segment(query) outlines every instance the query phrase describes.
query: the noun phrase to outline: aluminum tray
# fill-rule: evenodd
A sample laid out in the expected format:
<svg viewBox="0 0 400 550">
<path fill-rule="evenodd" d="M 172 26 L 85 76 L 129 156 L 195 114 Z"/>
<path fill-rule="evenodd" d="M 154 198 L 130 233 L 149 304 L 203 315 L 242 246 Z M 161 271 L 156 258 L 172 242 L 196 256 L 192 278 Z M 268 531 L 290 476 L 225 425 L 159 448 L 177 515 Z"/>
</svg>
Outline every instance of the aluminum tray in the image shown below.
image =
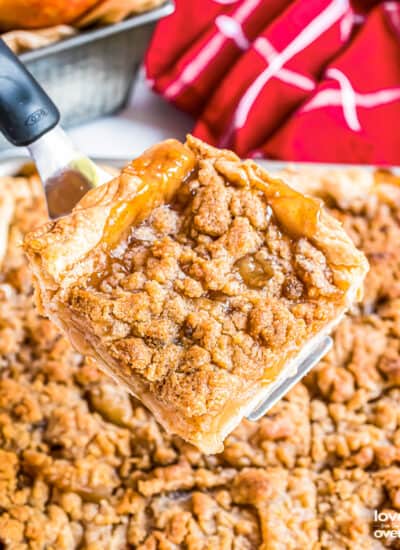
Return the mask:
<svg viewBox="0 0 400 550">
<path fill-rule="evenodd" d="M 147 12 L 129 18 L 123 22 L 97 29 L 85 31 L 75 36 L 40 49 L 22 54 L 20 58 L 44 88 L 60 109 L 63 126 L 67 128 L 119 110 L 125 105 L 157 20 L 173 12 L 174 6 L 172 0 L 167 0 L 162 6 Z M 0 150 L 10 146 L 0 135 Z"/>
</svg>

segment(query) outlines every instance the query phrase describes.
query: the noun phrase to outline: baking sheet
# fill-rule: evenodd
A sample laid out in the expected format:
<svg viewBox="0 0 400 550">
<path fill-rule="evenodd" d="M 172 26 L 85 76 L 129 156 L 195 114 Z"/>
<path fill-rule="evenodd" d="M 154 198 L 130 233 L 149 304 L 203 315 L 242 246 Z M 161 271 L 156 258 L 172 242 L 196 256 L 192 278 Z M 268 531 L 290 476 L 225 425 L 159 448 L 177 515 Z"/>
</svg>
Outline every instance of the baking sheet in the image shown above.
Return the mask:
<svg viewBox="0 0 400 550">
<path fill-rule="evenodd" d="M 287 169 L 299 170 L 304 169 L 331 170 L 339 170 L 360 169 L 370 171 L 374 171 L 380 169 L 388 170 L 395 174 L 400 176 L 400 166 L 384 166 L 353 164 L 329 163 L 296 162 L 294 161 L 277 161 L 258 159 L 255 162 L 270 172 L 277 172 Z M 10 148 L 0 152 L 0 175 L 11 175 L 16 173 L 23 163 L 29 161 L 29 156 L 25 148 Z M 120 168 L 127 164 L 132 160 L 131 158 L 114 156 L 104 157 L 95 156 L 91 155 L 92 160 L 101 164 L 114 166 Z"/>
<path fill-rule="evenodd" d="M 85 31 L 72 37 L 39 49 L 21 54 L 20 59 L 42 86 L 60 110 L 62 124 L 66 129 L 121 110 L 126 104 L 157 20 L 170 14 L 174 8 L 173 0 L 167 0 L 163 5 L 147 12 L 130 17 L 124 21 L 104 27 Z M 10 144 L 0 135 L 0 149 L 7 149 Z"/>
</svg>

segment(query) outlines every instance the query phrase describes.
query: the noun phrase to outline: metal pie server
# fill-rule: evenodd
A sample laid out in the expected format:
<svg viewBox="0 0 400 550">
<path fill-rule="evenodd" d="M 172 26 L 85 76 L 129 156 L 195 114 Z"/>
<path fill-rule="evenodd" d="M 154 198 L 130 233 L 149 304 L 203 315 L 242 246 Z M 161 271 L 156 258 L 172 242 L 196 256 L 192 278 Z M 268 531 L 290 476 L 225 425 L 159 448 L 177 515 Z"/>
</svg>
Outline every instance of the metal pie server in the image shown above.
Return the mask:
<svg viewBox="0 0 400 550">
<path fill-rule="evenodd" d="M 267 412 L 307 374 L 330 350 L 333 344 L 333 339 L 329 336 L 322 336 L 316 339 L 313 346 L 309 349 L 304 357 L 299 357 L 292 368 L 288 369 L 289 373 L 285 371 L 284 376 L 280 378 L 268 387 L 267 394 L 260 404 L 257 405 L 250 414 L 247 414 L 247 418 L 252 421 L 258 420 Z"/>
<path fill-rule="evenodd" d="M 39 84 L 4 42 L 0 38 L 0 130 L 13 145 L 27 147 L 36 165 L 43 184 L 50 218 L 56 218 L 69 213 L 88 190 L 111 179 L 111 175 L 102 170 L 75 148 L 59 124 L 60 114 L 56 106 Z"/>
</svg>

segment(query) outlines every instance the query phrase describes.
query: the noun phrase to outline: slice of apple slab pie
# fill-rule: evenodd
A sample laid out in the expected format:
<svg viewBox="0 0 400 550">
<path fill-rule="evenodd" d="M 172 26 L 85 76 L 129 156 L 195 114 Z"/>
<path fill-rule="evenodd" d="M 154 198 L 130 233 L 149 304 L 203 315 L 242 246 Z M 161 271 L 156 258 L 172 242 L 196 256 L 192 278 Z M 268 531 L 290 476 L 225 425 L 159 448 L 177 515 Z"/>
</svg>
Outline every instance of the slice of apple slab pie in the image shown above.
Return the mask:
<svg viewBox="0 0 400 550">
<path fill-rule="evenodd" d="M 270 385 L 319 337 L 329 332 L 361 293 L 360 289 L 368 267 L 365 257 L 354 245 L 339 223 L 325 211 L 320 201 L 297 192 L 282 181 L 271 177 L 253 161 L 242 161 L 232 152 L 213 148 L 190 136 L 184 145 L 172 139 L 156 145 L 132 162 L 112 181 L 87 193 L 70 215 L 45 225 L 27 236 L 24 245 L 34 272 L 40 307 L 67 335 L 79 351 L 95 358 L 104 370 L 124 385 L 151 410 L 162 425 L 207 453 L 219 452 L 228 433 L 263 400 Z"/>
</svg>

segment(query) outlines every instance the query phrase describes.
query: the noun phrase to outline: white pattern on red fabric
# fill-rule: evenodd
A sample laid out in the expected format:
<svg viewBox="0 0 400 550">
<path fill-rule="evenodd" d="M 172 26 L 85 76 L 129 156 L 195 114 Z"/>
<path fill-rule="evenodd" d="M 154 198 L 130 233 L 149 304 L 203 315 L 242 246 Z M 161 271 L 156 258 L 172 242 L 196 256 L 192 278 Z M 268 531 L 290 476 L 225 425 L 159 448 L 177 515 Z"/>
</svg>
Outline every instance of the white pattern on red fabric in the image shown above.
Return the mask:
<svg viewBox="0 0 400 550">
<path fill-rule="evenodd" d="M 316 86 L 314 80 L 300 73 L 282 67 L 281 69 L 274 74 L 274 77 L 284 82 L 295 86 L 307 91 L 313 91 Z M 269 41 L 264 37 L 259 37 L 253 44 L 254 49 L 270 64 L 271 64 L 273 60 L 278 54 L 278 53 Z"/>
<path fill-rule="evenodd" d="M 362 25 L 365 21 L 366 19 L 365 15 L 361 14 L 354 14 L 354 23 L 358 25 Z"/>
<path fill-rule="evenodd" d="M 190 61 L 180 74 L 177 79 L 170 84 L 164 93 L 167 98 L 171 99 L 178 95 L 186 85 L 192 83 L 207 67 L 210 62 L 221 49 L 225 42 L 231 38 L 221 33 L 221 31 L 217 26 L 217 32 L 203 47 Z M 261 0 L 246 0 L 232 13 L 231 17 L 240 27 L 256 8 L 260 4 Z"/>
<path fill-rule="evenodd" d="M 399 12 L 399 7 L 400 9 L 398 2 L 392 1 L 387 1 L 383 3 L 384 8 L 386 11 Z"/>
<path fill-rule="evenodd" d="M 235 111 L 233 118 L 233 124 L 230 131 L 239 129 L 245 125 L 249 113 L 254 103 L 267 82 L 292 58 L 297 54 L 304 49 L 342 17 L 349 8 L 349 4 L 348 0 L 334 0 L 306 26 L 302 29 L 299 33 L 272 61 L 264 71 L 260 73 L 244 94 L 239 103 Z M 230 137 L 224 136 L 223 141 L 228 142 Z"/>
<path fill-rule="evenodd" d="M 195 117 L 194 134 L 213 145 L 231 148 L 244 158 L 255 151 L 270 158 L 302 161 L 351 162 L 396 165 L 400 163 L 400 133 L 395 131 L 400 122 L 400 0 L 349 0 L 345 2 L 330 0 L 260 0 L 256 8 L 241 27 L 250 46 L 239 38 L 240 49 L 232 38 L 227 38 L 224 33 L 234 38 L 240 28 L 228 20 L 216 27 L 216 19 L 222 15 L 230 17 L 248 1 L 176 0 L 176 12 L 159 23 L 146 60 L 148 75 L 154 79 L 154 89 L 165 97 L 165 90 L 173 84 L 177 94 L 169 99 L 179 108 Z M 199 13 L 192 25 L 187 25 L 195 6 Z M 201 67 L 205 49 L 210 61 L 207 66 Z M 216 40 L 214 52 L 207 51 L 207 43 Z M 340 70 L 344 75 L 335 71 L 326 73 L 329 68 Z M 190 64 L 191 68 L 180 76 Z"/>
<path fill-rule="evenodd" d="M 248 50 L 250 43 L 244 33 L 242 26 L 233 18 L 226 15 L 221 15 L 216 18 L 215 23 L 220 32 L 227 38 L 229 38 L 233 40 L 239 49 L 244 50 Z"/>
<path fill-rule="evenodd" d="M 340 24 L 340 28 L 341 40 L 344 42 L 348 40 L 350 36 L 354 26 L 356 22 L 356 15 L 353 11 L 349 11 L 343 18 Z"/>
<path fill-rule="evenodd" d="M 400 6 L 399 2 L 389 1 L 383 3 L 383 6 L 390 19 L 393 26 L 399 33 L 400 31 Z"/>
<path fill-rule="evenodd" d="M 338 82 L 340 89 L 344 117 L 349 128 L 354 131 L 361 131 L 361 125 L 358 119 L 356 103 L 356 94 L 348 77 L 341 71 L 335 68 L 331 68 L 326 71 L 326 76 Z"/>
<path fill-rule="evenodd" d="M 318 92 L 299 112 L 305 112 L 329 106 L 337 106 L 342 108 L 344 118 L 348 127 L 352 130 L 357 132 L 362 129 L 357 112 L 357 107 L 371 108 L 386 104 L 395 101 L 400 100 L 400 87 L 383 89 L 373 92 L 361 94 L 355 91 L 346 75 L 334 67 L 325 72 L 327 77 L 337 81 L 341 89 L 324 89 Z"/>
<path fill-rule="evenodd" d="M 219 4 L 226 5 L 233 4 L 239 1 L 240 0 L 213 0 L 214 2 Z"/>
</svg>

